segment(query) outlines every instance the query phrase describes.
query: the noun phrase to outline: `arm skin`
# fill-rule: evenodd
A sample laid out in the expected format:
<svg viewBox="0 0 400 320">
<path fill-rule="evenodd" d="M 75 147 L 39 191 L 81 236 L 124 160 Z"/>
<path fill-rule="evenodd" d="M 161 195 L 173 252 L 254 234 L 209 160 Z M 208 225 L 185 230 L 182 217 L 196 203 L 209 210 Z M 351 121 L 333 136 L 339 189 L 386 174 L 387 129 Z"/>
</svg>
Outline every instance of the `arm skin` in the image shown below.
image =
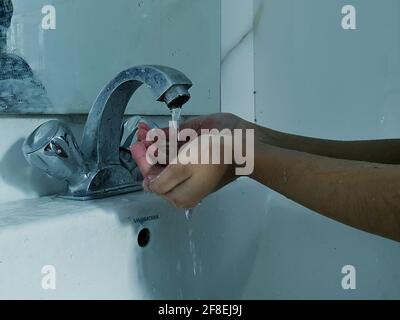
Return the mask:
<svg viewBox="0 0 400 320">
<path fill-rule="evenodd" d="M 252 178 L 258 181 L 298 203 L 327 217 L 361 230 L 400 242 L 400 167 L 396 165 L 391 165 L 330 158 L 292 150 L 285 149 L 265 144 L 259 143 L 256 148 L 255 168 Z"/>
<path fill-rule="evenodd" d="M 183 124 L 181 128 L 192 128 L 196 130 L 216 128 L 220 130 L 226 128 L 232 129 L 236 128 L 243 129 L 254 129 L 260 141 L 278 147 L 305 152 L 317 155 L 341 159 L 361 161 L 390 164 L 400 164 L 400 139 L 371 140 L 355 141 L 344 141 L 321 139 L 285 133 L 260 126 L 244 120 L 232 114 L 222 113 L 207 116 L 203 116 L 195 118 Z"/>
<path fill-rule="evenodd" d="M 246 125 L 255 129 L 256 135 L 256 141 L 255 169 L 252 178 L 298 203 L 327 217 L 358 229 L 400 242 L 400 164 L 400 139 L 384 140 L 344 141 L 326 140 L 306 137 L 284 133 L 247 123 Z"/>
<path fill-rule="evenodd" d="M 336 141 L 311 138 L 282 133 L 258 126 L 227 113 L 193 119 L 182 126 L 196 129 L 224 128 L 255 129 L 255 167 L 252 178 L 298 203 L 327 217 L 361 230 L 400 242 L 400 140 L 346 141 Z M 234 172 L 235 165 L 171 165 L 155 171 L 139 157 L 146 152 L 145 146 L 135 145 L 132 150 L 132 154 L 145 176 L 145 189 L 163 197 L 179 208 L 187 208 L 197 205 L 203 198 L 236 178 Z"/>
<path fill-rule="evenodd" d="M 241 125 L 247 128 L 251 128 L 255 129 L 259 140 L 267 144 L 287 149 L 294 150 L 327 157 L 350 160 L 389 164 L 400 164 L 400 139 L 371 140 L 353 141 L 344 141 L 321 139 L 301 136 L 281 132 L 259 126 L 247 122 Z"/>
</svg>

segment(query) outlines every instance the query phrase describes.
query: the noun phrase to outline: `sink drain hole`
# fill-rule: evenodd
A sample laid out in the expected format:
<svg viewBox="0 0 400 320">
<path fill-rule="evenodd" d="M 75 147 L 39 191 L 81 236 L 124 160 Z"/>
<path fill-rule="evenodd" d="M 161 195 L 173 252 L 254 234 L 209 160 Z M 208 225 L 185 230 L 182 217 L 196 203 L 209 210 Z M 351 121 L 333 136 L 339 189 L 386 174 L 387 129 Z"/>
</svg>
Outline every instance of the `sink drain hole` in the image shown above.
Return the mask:
<svg viewBox="0 0 400 320">
<path fill-rule="evenodd" d="M 137 239 L 138 245 L 141 247 L 145 247 L 149 244 L 150 240 L 150 230 L 147 228 L 143 228 L 139 233 Z"/>
</svg>

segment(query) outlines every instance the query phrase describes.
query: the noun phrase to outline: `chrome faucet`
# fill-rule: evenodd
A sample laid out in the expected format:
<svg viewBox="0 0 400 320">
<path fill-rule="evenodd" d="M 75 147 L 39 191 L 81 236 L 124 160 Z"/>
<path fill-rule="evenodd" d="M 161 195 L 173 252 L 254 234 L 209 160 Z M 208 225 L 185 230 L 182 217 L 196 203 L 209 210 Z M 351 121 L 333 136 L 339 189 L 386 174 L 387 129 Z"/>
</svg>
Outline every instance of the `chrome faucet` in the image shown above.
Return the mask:
<svg viewBox="0 0 400 320">
<path fill-rule="evenodd" d="M 122 72 L 109 83 L 99 94 L 89 114 L 84 130 L 81 147 L 79 147 L 72 133 L 64 123 L 54 120 L 45 123 L 38 127 L 26 140 L 23 146 L 23 152 L 28 162 L 33 166 L 45 171 L 49 176 L 68 181 L 68 193 L 59 196 L 70 199 L 83 200 L 97 199 L 140 190 L 142 185 L 137 176 L 133 171 L 134 167 L 126 159 L 122 162 L 121 153 L 129 147 L 134 135 L 122 130 L 134 130 L 139 121 L 135 120 L 123 124 L 124 113 L 130 99 L 137 89 L 143 84 L 147 85 L 156 96 L 158 101 L 163 102 L 171 109 L 176 108 L 181 108 L 190 98 L 189 90 L 193 83 L 182 73 L 169 67 L 161 66 L 144 65 L 131 68 Z"/>
</svg>

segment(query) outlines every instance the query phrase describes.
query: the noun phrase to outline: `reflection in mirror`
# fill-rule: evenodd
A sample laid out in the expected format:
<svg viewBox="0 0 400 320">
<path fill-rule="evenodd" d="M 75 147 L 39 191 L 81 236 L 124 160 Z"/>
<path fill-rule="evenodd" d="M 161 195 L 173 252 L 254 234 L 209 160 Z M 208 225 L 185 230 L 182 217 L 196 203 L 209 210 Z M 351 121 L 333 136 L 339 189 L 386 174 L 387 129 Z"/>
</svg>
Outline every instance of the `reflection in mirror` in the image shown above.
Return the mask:
<svg viewBox="0 0 400 320">
<path fill-rule="evenodd" d="M 48 114 L 87 114 L 102 88 L 121 71 L 139 65 L 164 65 L 180 70 L 193 81 L 192 98 L 183 112 L 184 115 L 207 114 L 219 111 L 220 91 L 220 0 L 72 0 L 0 0 L 1 37 L 0 84 L 0 113 L 17 114 L 29 113 Z M 135 99 L 128 104 L 127 114 L 156 115 L 166 115 L 169 111 L 160 103 L 155 102 L 151 92 L 144 87 L 135 94 Z"/>
<path fill-rule="evenodd" d="M 13 5 L 11 0 L 0 0 L 0 112 L 9 113 L 32 113 L 40 109 L 41 112 L 51 112 L 51 104 L 47 96 L 45 88 L 40 81 L 34 74 L 28 63 L 22 58 L 16 55 L 7 52 L 7 32 L 10 25 L 13 13 Z"/>
</svg>

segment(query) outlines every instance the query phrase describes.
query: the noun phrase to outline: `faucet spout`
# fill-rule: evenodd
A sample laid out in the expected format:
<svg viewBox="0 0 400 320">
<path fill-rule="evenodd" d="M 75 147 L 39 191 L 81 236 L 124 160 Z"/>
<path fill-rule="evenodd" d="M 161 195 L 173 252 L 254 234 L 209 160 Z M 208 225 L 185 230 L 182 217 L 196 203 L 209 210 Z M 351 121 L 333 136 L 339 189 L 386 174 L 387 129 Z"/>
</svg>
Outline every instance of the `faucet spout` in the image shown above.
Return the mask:
<svg viewBox="0 0 400 320">
<path fill-rule="evenodd" d="M 191 81 L 182 73 L 170 67 L 145 65 L 136 67 L 123 71 L 102 90 L 96 100 L 88 116 L 84 131 L 81 148 L 79 148 L 70 130 L 62 123 L 58 121 L 50 121 L 37 128 L 26 140 L 23 147 L 23 151 L 28 162 L 56 178 L 66 180 L 68 184 L 68 192 L 61 197 L 77 200 L 87 200 L 101 198 L 134 191 L 141 190 L 141 184 L 137 177 L 125 166 L 120 161 L 120 150 L 124 113 L 130 99 L 137 89 L 144 84 L 152 90 L 158 101 L 165 102 L 168 108 L 179 108 L 191 98 L 188 91 L 192 85 Z"/>
<path fill-rule="evenodd" d="M 138 88 L 144 84 L 148 86 L 154 93 L 158 101 L 165 102 L 169 108 L 173 108 L 180 107 L 190 99 L 190 95 L 188 91 L 192 86 L 192 82 L 181 72 L 171 68 L 163 66 L 144 65 L 135 67 L 122 72 L 107 85 L 101 92 L 95 102 L 89 114 L 87 122 L 84 131 L 81 150 L 89 166 L 96 166 L 100 168 L 109 165 L 120 165 L 119 152 L 122 123 L 125 110 L 132 96 Z"/>
</svg>

